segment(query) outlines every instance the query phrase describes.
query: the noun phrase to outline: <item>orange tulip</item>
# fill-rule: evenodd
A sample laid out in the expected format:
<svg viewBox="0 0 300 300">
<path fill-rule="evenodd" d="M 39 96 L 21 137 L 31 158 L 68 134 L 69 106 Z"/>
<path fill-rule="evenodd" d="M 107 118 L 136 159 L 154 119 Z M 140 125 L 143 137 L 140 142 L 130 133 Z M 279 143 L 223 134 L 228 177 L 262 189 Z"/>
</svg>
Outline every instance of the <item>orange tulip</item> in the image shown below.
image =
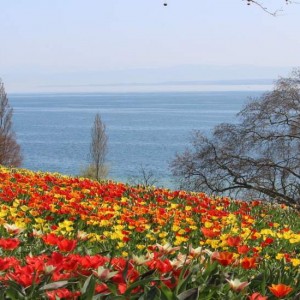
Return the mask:
<svg viewBox="0 0 300 300">
<path fill-rule="evenodd" d="M 240 243 L 242 239 L 240 238 L 242 237 L 236 236 L 231 236 L 227 238 L 227 244 L 232 247 L 235 247 L 239 246 Z"/>
<path fill-rule="evenodd" d="M 243 269 L 252 269 L 256 268 L 257 264 L 256 258 L 254 257 L 245 257 L 241 259 L 240 263 Z"/>
<path fill-rule="evenodd" d="M 229 252 L 214 252 L 211 257 L 213 261 L 218 261 L 221 265 L 226 266 L 232 264 L 234 262 L 233 253 Z"/>
<path fill-rule="evenodd" d="M 237 250 L 239 254 L 245 254 L 249 252 L 250 251 L 250 247 L 247 245 L 241 245 L 237 247 Z"/>
<path fill-rule="evenodd" d="M 208 228 L 203 227 L 202 226 L 201 231 L 206 238 L 214 238 L 220 235 L 220 231 L 212 229 L 208 229 Z"/>
<path fill-rule="evenodd" d="M 278 298 L 280 298 L 284 297 L 288 294 L 294 289 L 288 285 L 282 284 L 276 284 L 278 285 L 272 284 L 272 285 L 269 289 L 273 295 L 277 297 Z"/>
</svg>

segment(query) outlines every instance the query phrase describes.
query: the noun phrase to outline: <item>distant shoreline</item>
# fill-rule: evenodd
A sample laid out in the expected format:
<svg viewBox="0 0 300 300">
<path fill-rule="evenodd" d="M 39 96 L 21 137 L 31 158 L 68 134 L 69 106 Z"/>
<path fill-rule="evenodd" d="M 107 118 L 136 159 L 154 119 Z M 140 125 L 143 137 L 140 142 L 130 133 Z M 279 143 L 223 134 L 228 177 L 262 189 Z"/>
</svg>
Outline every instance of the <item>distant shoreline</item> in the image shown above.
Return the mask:
<svg viewBox="0 0 300 300">
<path fill-rule="evenodd" d="M 13 91 L 8 94 L 12 95 L 25 94 L 67 94 L 104 93 L 114 94 L 127 93 L 177 93 L 200 92 L 257 92 L 269 91 L 273 88 L 273 84 L 244 84 L 241 82 L 237 84 L 212 84 L 199 84 L 195 83 L 185 84 L 184 83 L 178 84 L 162 85 L 164 84 L 154 85 L 149 84 L 145 85 L 99 85 L 55 86 L 41 86 L 27 90 Z"/>
</svg>

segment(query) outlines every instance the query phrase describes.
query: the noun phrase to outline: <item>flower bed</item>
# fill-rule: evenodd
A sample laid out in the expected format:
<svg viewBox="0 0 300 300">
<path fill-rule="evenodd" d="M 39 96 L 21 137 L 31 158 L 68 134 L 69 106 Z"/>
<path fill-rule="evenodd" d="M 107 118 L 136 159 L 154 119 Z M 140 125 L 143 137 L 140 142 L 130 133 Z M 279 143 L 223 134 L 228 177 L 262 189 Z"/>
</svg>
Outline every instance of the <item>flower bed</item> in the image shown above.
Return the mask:
<svg viewBox="0 0 300 300">
<path fill-rule="evenodd" d="M 287 207 L 262 203 L 256 200 L 246 202 L 222 198 L 212 198 L 204 194 L 142 187 L 134 187 L 120 183 L 110 182 L 99 183 L 87 179 L 67 177 L 57 174 L 41 173 L 0 167 L 0 299 L 228 299 L 297 299 L 300 293 L 300 246 L 300 214 Z"/>
</svg>

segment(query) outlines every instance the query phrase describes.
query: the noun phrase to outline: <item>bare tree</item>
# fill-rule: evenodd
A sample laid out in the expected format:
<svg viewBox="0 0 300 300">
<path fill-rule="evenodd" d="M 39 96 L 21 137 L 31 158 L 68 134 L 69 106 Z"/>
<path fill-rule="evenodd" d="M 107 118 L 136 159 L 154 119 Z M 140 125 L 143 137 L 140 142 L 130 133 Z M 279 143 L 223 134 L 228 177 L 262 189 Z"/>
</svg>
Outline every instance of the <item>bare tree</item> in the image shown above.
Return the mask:
<svg viewBox="0 0 300 300">
<path fill-rule="evenodd" d="M 271 15 L 276 16 L 278 13 L 279 12 L 283 10 L 282 8 L 278 8 L 272 11 L 263 3 L 266 1 L 260 0 L 242 0 L 244 1 L 249 5 L 253 4 L 258 6 L 266 12 Z M 281 0 L 280 2 L 287 4 L 290 4 L 294 2 L 295 1 L 289 0 Z"/>
<path fill-rule="evenodd" d="M 134 176 L 132 176 L 129 180 L 130 183 L 134 185 L 140 185 L 145 187 L 152 186 L 153 186 L 158 183 L 158 179 L 155 176 L 153 170 L 150 170 L 146 168 L 143 164 L 141 164 L 138 170 L 138 174 Z"/>
<path fill-rule="evenodd" d="M 238 115 L 241 121 L 237 124 L 224 123 L 215 127 L 210 138 L 198 131 L 193 135 L 192 146 L 183 153 L 176 156 L 171 165 L 173 174 L 179 179 L 181 186 L 193 190 L 200 190 L 213 193 L 247 197 L 257 197 L 269 200 L 273 200 L 300 208 L 300 70 L 295 70 L 289 78 L 282 78 L 278 80 L 273 91 L 266 93 L 259 99 L 252 99 Z"/>
<path fill-rule="evenodd" d="M 90 147 L 90 156 L 92 163 L 90 168 L 95 170 L 94 171 L 95 179 L 99 179 L 105 177 L 104 175 L 106 168 L 104 164 L 106 155 L 107 153 L 107 144 L 108 138 L 106 134 L 106 127 L 104 123 L 103 123 L 99 114 L 96 114 L 91 132 L 91 137 L 92 139 Z"/>
<path fill-rule="evenodd" d="M 283 10 L 283 8 L 278 8 L 278 5 L 277 8 L 272 10 L 271 8 L 265 5 L 265 2 L 267 1 L 261 0 L 241 0 L 245 2 L 246 2 L 247 5 L 255 5 L 259 7 L 267 13 L 271 15 L 276 16 L 278 13 L 279 12 Z M 298 3 L 298 2 L 290 0 L 279 0 L 276 2 L 286 3 L 284 4 Z M 168 1 L 167 1 L 162 4 L 166 7 L 167 5 L 168 7 Z M 270 4 L 269 2 L 268 6 Z"/>
<path fill-rule="evenodd" d="M 9 104 L 7 95 L 5 91 L 4 84 L 0 78 L 0 164 L 12 167 L 16 167 L 20 166 L 22 162 L 22 158 L 21 151 L 20 147 L 16 140 L 15 134 L 12 128 L 12 122 L 13 110 Z"/>
</svg>

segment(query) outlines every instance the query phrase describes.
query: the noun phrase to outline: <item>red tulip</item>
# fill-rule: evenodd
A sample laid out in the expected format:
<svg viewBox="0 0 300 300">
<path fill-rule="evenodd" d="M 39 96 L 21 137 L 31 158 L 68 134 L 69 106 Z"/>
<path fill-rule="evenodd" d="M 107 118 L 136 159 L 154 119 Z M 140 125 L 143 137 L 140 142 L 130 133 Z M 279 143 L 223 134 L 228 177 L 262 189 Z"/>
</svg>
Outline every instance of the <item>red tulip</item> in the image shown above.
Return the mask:
<svg viewBox="0 0 300 300">
<path fill-rule="evenodd" d="M 247 298 L 250 300 L 268 300 L 268 297 L 266 296 L 261 295 L 261 294 L 257 292 L 255 293 L 254 293 Z"/>
<path fill-rule="evenodd" d="M 1 238 L 0 241 L 0 247 L 5 250 L 12 250 L 16 249 L 19 245 L 20 244 L 20 240 L 16 238 L 10 238 L 4 239 L 6 238 Z"/>
<path fill-rule="evenodd" d="M 77 242 L 78 241 L 74 240 L 62 239 L 62 240 L 57 243 L 59 244 L 57 244 L 60 251 L 67 252 L 73 251 L 75 249 Z"/>
</svg>

